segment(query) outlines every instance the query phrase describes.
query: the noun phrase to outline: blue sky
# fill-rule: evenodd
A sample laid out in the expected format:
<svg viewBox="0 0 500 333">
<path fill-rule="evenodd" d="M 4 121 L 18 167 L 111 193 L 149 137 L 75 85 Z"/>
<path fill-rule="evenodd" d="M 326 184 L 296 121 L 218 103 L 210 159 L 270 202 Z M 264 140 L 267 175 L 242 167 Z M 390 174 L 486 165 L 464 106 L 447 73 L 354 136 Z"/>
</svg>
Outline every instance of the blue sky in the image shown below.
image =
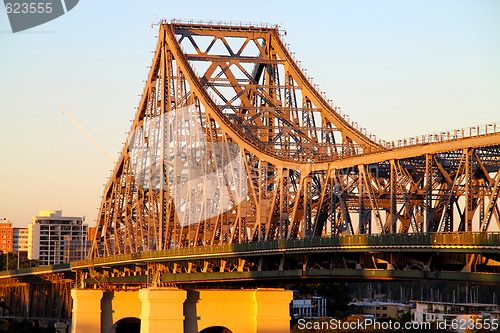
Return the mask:
<svg viewBox="0 0 500 333">
<path fill-rule="evenodd" d="M 108 1 L 86 0 L 81 2 L 64 16 L 24 32 L 12 34 L 5 10 L 0 8 L 0 215 L 20 226 L 26 226 L 40 209 L 63 209 L 65 215 L 86 217 L 89 224 L 94 225 L 104 185 L 113 167 L 82 133 L 60 111 L 65 109 L 81 122 L 101 145 L 116 159 L 135 113 L 156 43 L 157 26 L 151 29 L 151 22 L 164 18 L 258 22 L 281 24 L 287 32 L 286 41 L 307 72 L 334 103 L 369 132 L 387 140 L 500 121 L 500 1 L 451 1 L 252 1 L 250 5 L 237 1 Z"/>
</svg>

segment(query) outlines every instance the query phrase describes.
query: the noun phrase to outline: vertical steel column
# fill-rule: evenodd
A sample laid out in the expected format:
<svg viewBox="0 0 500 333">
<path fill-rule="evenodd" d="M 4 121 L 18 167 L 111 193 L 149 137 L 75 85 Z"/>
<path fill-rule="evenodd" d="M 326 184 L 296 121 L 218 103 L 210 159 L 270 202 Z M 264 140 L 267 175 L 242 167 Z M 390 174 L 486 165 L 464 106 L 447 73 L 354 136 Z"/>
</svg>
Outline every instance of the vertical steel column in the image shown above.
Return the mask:
<svg viewBox="0 0 500 333">
<path fill-rule="evenodd" d="M 311 177 L 309 174 L 304 180 L 304 216 L 304 233 L 303 231 L 304 238 L 308 238 L 312 237 L 312 227 L 313 229 L 312 223 L 311 208 L 312 210 L 311 203 L 312 205 L 311 198 L 311 193 L 312 189 L 311 182 Z"/>
<path fill-rule="evenodd" d="M 359 210 L 359 234 L 365 234 L 366 232 L 366 217 L 364 203 L 364 191 L 363 182 L 361 177 L 358 177 L 358 182 Z"/>
<path fill-rule="evenodd" d="M 168 87 L 166 71 L 167 71 L 166 46 L 163 42 L 162 49 L 160 69 L 161 71 L 160 84 L 161 90 L 159 93 L 161 97 L 160 114 L 160 143 L 159 141 L 160 149 L 160 170 L 158 171 L 160 175 L 159 183 L 159 205 L 158 234 L 158 238 L 156 241 L 157 246 L 156 250 L 162 250 L 164 245 L 164 232 L 166 224 L 165 221 L 165 202 L 166 198 L 165 193 L 167 189 L 167 183 L 168 181 L 166 177 L 166 167 L 165 163 L 166 157 L 165 151 L 167 146 L 166 137 L 166 130 L 165 125 L 166 119 L 166 105 L 168 98 Z"/>
<path fill-rule="evenodd" d="M 337 224 L 336 217 L 336 205 L 337 199 L 338 201 L 340 197 L 340 193 L 337 193 L 338 189 L 338 187 L 336 187 L 335 175 L 336 169 L 333 173 L 333 177 L 330 178 L 330 236 L 333 237 L 336 231 L 335 229 Z"/>
<path fill-rule="evenodd" d="M 266 193 L 267 188 L 266 183 L 263 178 L 266 173 L 267 167 L 266 169 L 267 162 L 260 160 L 258 162 L 258 208 L 257 210 L 258 214 L 257 218 L 258 232 L 258 240 L 260 241 L 267 240 L 268 236 L 266 232 L 267 228 L 267 220 L 265 217 L 267 213 L 267 205 L 262 204 L 266 201 Z"/>
<path fill-rule="evenodd" d="M 338 184 L 337 188 L 334 192 L 338 193 L 338 198 L 342 216 L 342 226 L 343 230 L 342 231 L 346 230 L 347 232 L 351 234 L 353 233 L 351 220 L 348 208 L 347 199 L 344 189 L 343 182 L 340 177 L 337 168 L 335 171 L 335 176 L 336 184 Z"/>
<path fill-rule="evenodd" d="M 281 169 L 282 179 L 280 193 L 281 191 L 280 206 L 279 239 L 285 239 L 287 234 L 288 226 L 288 209 L 287 205 L 288 201 L 288 177 L 289 173 L 288 169 Z"/>
<path fill-rule="evenodd" d="M 473 192 L 472 183 L 472 161 L 473 149 L 464 149 L 464 154 L 466 154 L 465 177 L 465 197 L 466 195 L 465 220 L 466 225 L 464 230 L 468 232 L 472 231 L 472 220 L 474 212 L 473 207 L 473 195 L 472 190 Z"/>
<path fill-rule="evenodd" d="M 390 202 L 389 231 L 391 233 L 396 233 L 396 223 L 397 219 L 396 214 L 397 214 L 396 195 L 396 177 L 397 173 L 396 169 L 395 160 L 391 160 L 390 163 Z"/>
<path fill-rule="evenodd" d="M 483 189 L 479 198 L 479 224 L 480 228 L 484 219 L 485 213 L 485 194 Z M 481 228 L 478 229 L 481 230 Z"/>
<path fill-rule="evenodd" d="M 433 220 L 432 222 L 433 217 L 432 206 L 432 162 L 433 156 L 430 154 L 426 154 L 425 171 L 425 205 L 424 203 L 425 211 L 425 222 L 426 228 L 425 232 L 433 232 Z"/>
</svg>

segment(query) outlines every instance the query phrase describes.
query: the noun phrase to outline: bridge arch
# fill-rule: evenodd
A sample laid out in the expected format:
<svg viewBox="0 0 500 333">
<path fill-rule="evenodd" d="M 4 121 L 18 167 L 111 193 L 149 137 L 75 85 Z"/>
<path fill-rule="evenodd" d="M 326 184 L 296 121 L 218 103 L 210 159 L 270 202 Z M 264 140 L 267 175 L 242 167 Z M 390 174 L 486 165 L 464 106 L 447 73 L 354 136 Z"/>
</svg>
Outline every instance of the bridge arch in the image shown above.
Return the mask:
<svg viewBox="0 0 500 333">
<path fill-rule="evenodd" d="M 109 333 L 140 333 L 141 321 L 139 318 L 135 317 L 128 317 L 120 319 L 116 322 L 110 330 Z"/>
<path fill-rule="evenodd" d="M 107 291 L 102 294 L 101 307 L 102 312 L 101 316 L 102 324 L 102 332 L 110 333 L 127 332 L 127 330 L 119 329 L 125 327 L 133 327 L 138 320 L 140 325 L 141 308 L 142 304 L 137 291 Z M 130 332 L 139 332 L 139 330 L 130 330 Z"/>
<path fill-rule="evenodd" d="M 225 327 L 221 326 L 210 326 L 212 327 L 208 327 L 200 331 L 199 333 L 232 333 L 234 332 Z"/>
</svg>

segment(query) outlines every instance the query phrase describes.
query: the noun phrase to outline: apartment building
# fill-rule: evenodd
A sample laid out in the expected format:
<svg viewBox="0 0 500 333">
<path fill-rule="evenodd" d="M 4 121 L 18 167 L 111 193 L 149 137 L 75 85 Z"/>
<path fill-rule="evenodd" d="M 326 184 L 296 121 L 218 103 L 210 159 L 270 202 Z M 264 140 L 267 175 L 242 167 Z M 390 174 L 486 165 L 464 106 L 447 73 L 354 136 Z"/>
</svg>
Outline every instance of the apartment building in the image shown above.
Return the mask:
<svg viewBox="0 0 500 333">
<path fill-rule="evenodd" d="M 13 229 L 11 221 L 4 218 L 0 220 L 0 250 L 4 252 L 13 252 Z"/>
<path fill-rule="evenodd" d="M 13 252 L 17 254 L 18 255 L 20 260 L 27 259 L 28 255 L 28 242 L 29 230 L 28 228 L 24 228 L 14 227 L 13 230 Z"/>
<path fill-rule="evenodd" d="M 353 302 L 349 304 L 358 308 L 360 314 L 367 316 L 371 316 L 375 318 L 397 318 L 401 316 L 405 313 L 410 312 L 412 307 L 410 304 L 398 303 L 376 300 L 363 300 L 365 301 Z"/>
<path fill-rule="evenodd" d="M 444 302 L 422 301 L 416 301 L 416 305 L 412 312 L 412 319 L 417 322 L 423 322 L 427 321 L 434 322 L 444 322 L 448 330 L 452 327 L 453 322 L 466 322 L 470 319 L 478 319 L 483 320 L 487 319 L 494 320 L 498 325 L 498 321 L 500 318 L 500 310 L 498 304 L 468 303 L 456 303 Z"/>
<path fill-rule="evenodd" d="M 33 223 L 29 225 L 28 238 L 28 259 L 39 259 L 41 265 L 52 265 L 69 262 L 70 258 L 74 260 L 86 257 L 86 253 L 81 249 L 85 247 L 83 244 L 87 241 L 88 226 L 83 223 L 85 217 L 66 217 L 62 215 L 62 211 L 40 211 L 40 215 L 33 217 Z M 73 248 L 79 253 L 65 253 L 65 245 Z M 69 246 L 75 244 L 82 244 L 82 247 Z"/>
</svg>

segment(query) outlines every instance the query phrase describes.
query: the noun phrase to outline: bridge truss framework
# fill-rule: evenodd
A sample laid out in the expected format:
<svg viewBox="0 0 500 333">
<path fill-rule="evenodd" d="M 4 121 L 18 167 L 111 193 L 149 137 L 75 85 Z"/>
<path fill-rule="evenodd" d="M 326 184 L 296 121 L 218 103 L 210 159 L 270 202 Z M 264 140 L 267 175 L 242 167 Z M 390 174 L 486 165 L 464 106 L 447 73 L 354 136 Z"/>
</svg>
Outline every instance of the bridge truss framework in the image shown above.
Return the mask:
<svg viewBox="0 0 500 333">
<path fill-rule="evenodd" d="M 159 24 L 158 43 L 141 101 L 127 141 L 104 192 L 91 256 L 95 258 L 152 251 L 256 242 L 389 233 L 486 232 L 498 230 L 500 215 L 497 202 L 500 189 L 500 126 L 489 125 L 388 143 L 377 139 L 350 121 L 320 93 L 296 62 L 282 40 L 277 27 L 208 25 L 174 22 Z M 219 194 L 216 198 L 203 187 L 191 186 L 187 192 L 178 185 L 192 181 L 192 169 L 198 176 L 210 173 L 223 175 L 215 186 Z M 470 254 L 462 260 L 465 267 L 472 270 L 479 265 L 497 265 L 492 258 Z M 226 161 L 235 157 L 230 145 L 239 147 L 239 169 Z M 182 116 L 183 110 L 189 110 L 189 116 Z M 235 185 L 246 190 L 235 192 Z"/>
</svg>

